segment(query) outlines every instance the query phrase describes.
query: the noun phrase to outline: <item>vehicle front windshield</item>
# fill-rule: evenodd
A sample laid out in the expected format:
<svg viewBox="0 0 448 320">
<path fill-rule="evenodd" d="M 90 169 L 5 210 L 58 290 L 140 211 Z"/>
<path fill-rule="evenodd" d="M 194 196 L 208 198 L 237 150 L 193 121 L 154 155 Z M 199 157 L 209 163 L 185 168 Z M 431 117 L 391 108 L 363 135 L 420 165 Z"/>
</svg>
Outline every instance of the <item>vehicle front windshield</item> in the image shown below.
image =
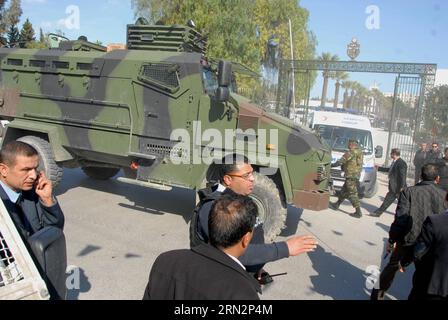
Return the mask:
<svg viewBox="0 0 448 320">
<path fill-rule="evenodd" d="M 372 137 L 370 132 L 365 130 L 355 129 L 343 127 L 323 125 L 316 125 L 315 128 L 316 131 L 320 136 L 333 150 L 337 151 L 344 152 L 348 150 L 348 143 L 351 138 L 358 141 L 359 148 L 363 151 L 364 154 L 373 154 L 373 146 Z"/>
<path fill-rule="evenodd" d="M 213 95 L 218 87 L 218 82 L 217 75 L 213 71 L 206 67 L 204 67 L 203 70 L 203 80 L 205 91 L 208 95 L 209 94 Z"/>
<path fill-rule="evenodd" d="M 208 66 L 204 66 L 203 69 L 203 82 L 205 91 L 207 94 L 214 95 L 219 86 L 217 74 Z M 231 92 L 237 93 L 237 87 L 236 78 L 234 74 L 233 73 L 230 88 Z"/>
</svg>

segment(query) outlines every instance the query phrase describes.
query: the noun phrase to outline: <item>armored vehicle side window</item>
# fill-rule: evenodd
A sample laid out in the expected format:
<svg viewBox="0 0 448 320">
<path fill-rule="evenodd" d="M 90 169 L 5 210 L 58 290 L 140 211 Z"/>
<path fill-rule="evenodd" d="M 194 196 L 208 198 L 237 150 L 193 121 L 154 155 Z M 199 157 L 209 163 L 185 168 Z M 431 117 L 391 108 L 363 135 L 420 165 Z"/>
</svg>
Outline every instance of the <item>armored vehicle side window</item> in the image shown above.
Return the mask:
<svg viewBox="0 0 448 320">
<path fill-rule="evenodd" d="M 53 61 L 52 64 L 53 68 L 60 69 L 69 69 L 69 62 L 59 61 Z"/>
<path fill-rule="evenodd" d="M 17 66 L 22 66 L 23 64 L 23 60 L 21 59 L 7 59 L 7 63 L 8 65 Z"/>
<path fill-rule="evenodd" d="M 167 90 L 172 93 L 176 92 L 180 86 L 178 71 L 179 73 L 179 65 L 169 64 L 150 63 L 144 65 L 141 67 L 139 79 L 144 82 L 150 84 L 154 85 L 163 89 Z"/>
<path fill-rule="evenodd" d="M 43 60 L 30 60 L 29 63 L 30 67 L 35 67 L 44 68 L 46 66 L 46 62 Z"/>
<path fill-rule="evenodd" d="M 77 70 L 91 70 L 93 68 L 93 64 L 89 63 L 77 63 Z"/>
<path fill-rule="evenodd" d="M 214 94 L 218 87 L 218 80 L 216 75 L 212 70 L 205 68 L 203 70 L 203 81 L 205 90 L 207 94 Z"/>
</svg>

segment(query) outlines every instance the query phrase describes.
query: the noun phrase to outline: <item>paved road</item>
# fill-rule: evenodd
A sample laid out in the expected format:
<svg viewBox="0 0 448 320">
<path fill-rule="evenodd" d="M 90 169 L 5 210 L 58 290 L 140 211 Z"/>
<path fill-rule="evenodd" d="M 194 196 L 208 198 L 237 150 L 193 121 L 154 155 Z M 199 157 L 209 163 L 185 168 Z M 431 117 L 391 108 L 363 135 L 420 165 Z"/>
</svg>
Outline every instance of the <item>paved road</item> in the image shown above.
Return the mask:
<svg viewBox="0 0 448 320">
<path fill-rule="evenodd" d="M 80 170 L 65 170 L 63 182 L 57 189 L 57 195 L 66 216 L 66 233 L 69 264 L 80 268 L 80 288 L 69 291 L 69 299 L 141 299 L 152 263 L 158 254 L 171 249 L 188 248 L 188 225 L 194 204 L 194 194 L 191 190 L 176 189 L 166 192 L 126 185 L 115 180 L 105 181 L 95 181 L 86 177 Z M 393 216 L 394 205 L 380 218 L 365 216 L 359 220 L 345 214 L 353 210 L 347 200 L 338 211 L 327 210 L 320 212 L 305 211 L 290 207 L 288 213 L 287 228 L 277 240 L 282 240 L 292 235 L 311 233 L 319 239 L 319 248 L 313 253 L 281 260 L 267 265 L 266 269 L 271 273 L 288 272 L 286 276 L 279 277 L 265 289 L 261 298 L 278 300 L 297 299 L 368 299 L 367 280 L 383 262 L 384 244 Z M 404 274 L 399 274 L 390 292 L 389 299 L 405 299 L 410 289 L 412 269 Z M 381 202 L 386 192 L 386 179 L 381 175 L 379 196 L 361 201 L 364 212 L 373 211 Z"/>
</svg>

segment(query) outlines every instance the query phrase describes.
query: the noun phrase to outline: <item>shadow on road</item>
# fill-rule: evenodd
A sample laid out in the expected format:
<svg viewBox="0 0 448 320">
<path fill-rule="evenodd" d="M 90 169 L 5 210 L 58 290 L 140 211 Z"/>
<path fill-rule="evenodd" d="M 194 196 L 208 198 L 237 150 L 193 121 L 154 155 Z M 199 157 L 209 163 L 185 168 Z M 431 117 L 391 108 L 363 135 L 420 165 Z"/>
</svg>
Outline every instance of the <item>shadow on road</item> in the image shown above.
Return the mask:
<svg viewBox="0 0 448 320">
<path fill-rule="evenodd" d="M 390 227 L 390 225 L 388 225 L 378 222 L 376 222 L 376 226 L 380 227 L 381 228 L 386 232 L 389 233 Z"/>
<path fill-rule="evenodd" d="M 364 300 L 368 298 L 364 290 L 366 278 L 365 272 L 336 256 L 331 253 L 327 252 L 319 245 L 315 252 L 310 253 L 309 256 L 312 262 L 313 269 L 317 272 L 317 275 L 310 276 L 313 286 L 312 290 L 322 295 L 331 297 L 336 300 Z"/>
<path fill-rule="evenodd" d="M 81 268 L 76 268 L 72 270 L 69 270 L 66 283 L 67 285 L 67 295 L 66 300 L 78 300 L 80 293 L 85 293 L 90 291 L 92 286 L 88 278 L 85 273 L 85 271 Z"/>
<path fill-rule="evenodd" d="M 87 245 L 78 255 L 78 257 L 81 257 L 86 256 L 93 252 L 100 250 L 101 250 L 101 247 L 96 246 L 92 245 Z"/>
<path fill-rule="evenodd" d="M 280 236 L 285 237 L 287 237 L 295 235 L 297 231 L 299 222 L 300 222 L 302 214 L 303 214 L 303 209 L 299 209 L 295 207 L 289 205 L 288 208 L 287 213 L 286 224 L 285 222 L 286 228 L 282 230 Z"/>
<path fill-rule="evenodd" d="M 362 270 L 354 266 L 348 262 L 333 254 L 326 251 L 323 247 L 319 246 L 316 251 L 309 254 L 312 265 L 317 274 L 310 277 L 313 287 L 310 289 L 322 295 L 330 297 L 336 300 L 370 300 L 370 293 L 367 284 L 372 276 L 371 270 L 377 270 L 376 278 L 379 276 L 379 272 L 384 269 L 389 260 L 389 256 L 384 260 L 385 246 L 381 258 L 381 262 L 379 266 L 366 266 L 366 270 Z M 412 264 L 403 274 L 398 271 L 391 287 L 385 296 L 385 300 L 390 300 L 395 299 L 402 300 L 406 300 L 412 286 L 412 276 L 415 270 Z M 384 242 L 388 241 L 385 237 Z"/>
<path fill-rule="evenodd" d="M 68 191 L 77 187 L 81 187 L 104 192 L 123 196 L 133 204 L 123 203 L 119 203 L 120 206 L 131 209 L 147 213 L 160 215 L 169 214 L 181 215 L 187 223 L 190 221 L 192 212 L 195 206 L 195 193 L 193 190 L 178 188 L 174 188 L 170 191 L 162 191 L 154 189 L 122 183 L 113 178 L 105 181 L 92 179 L 88 177 L 79 169 L 64 169 L 64 178 L 55 190 L 55 195 L 63 195 Z"/>
</svg>

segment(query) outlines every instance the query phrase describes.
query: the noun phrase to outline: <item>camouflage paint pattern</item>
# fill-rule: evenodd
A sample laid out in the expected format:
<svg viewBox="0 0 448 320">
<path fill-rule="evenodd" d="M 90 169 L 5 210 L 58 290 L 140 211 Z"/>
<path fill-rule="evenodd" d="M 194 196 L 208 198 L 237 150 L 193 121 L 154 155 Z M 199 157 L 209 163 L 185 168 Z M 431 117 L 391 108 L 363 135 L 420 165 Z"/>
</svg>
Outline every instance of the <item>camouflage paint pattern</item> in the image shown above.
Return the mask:
<svg viewBox="0 0 448 320">
<path fill-rule="evenodd" d="M 344 199 L 349 199 L 353 207 L 356 208 L 360 207 L 360 203 L 358 194 L 360 174 L 361 174 L 363 162 L 363 153 L 357 146 L 344 154 L 333 166 L 338 166 L 340 165 L 344 173 L 346 180 L 340 192 L 339 197 L 339 201 L 342 201 Z"/>
<path fill-rule="evenodd" d="M 0 49 L 0 118 L 11 120 L 3 140 L 8 141 L 27 135 L 36 135 L 50 142 L 57 162 L 60 166 L 104 165 L 126 168 L 126 174 L 141 180 L 165 185 L 189 188 L 199 188 L 204 180 L 207 164 L 173 164 L 170 159 L 170 150 L 180 141 L 170 141 L 170 135 L 174 129 L 184 128 L 193 136 L 193 121 L 201 121 L 202 130 L 213 128 L 222 132 L 226 129 L 278 129 L 278 170 L 273 179 L 282 191 L 287 202 L 292 202 L 299 207 L 316 210 L 327 208 L 329 199 L 328 180 L 331 159 L 330 152 L 315 134 L 285 118 L 265 112 L 242 97 L 232 93 L 231 101 L 224 103 L 215 102 L 212 94 L 206 92 L 203 79 L 204 57 L 201 52 L 188 52 L 170 47 L 170 35 L 189 31 L 188 27 L 173 30 L 166 26 L 159 26 L 145 31 L 155 40 L 163 34 L 165 46 L 146 46 L 137 50 L 117 50 L 104 53 L 99 46 L 83 46 L 91 51 L 62 50 Z M 195 148 L 202 152 L 206 144 L 198 145 L 192 140 L 190 153 Z M 139 164 L 138 170 L 130 172 L 129 167 L 134 161 Z M 237 111 L 229 116 L 229 104 Z M 225 154 L 245 150 L 223 150 Z M 78 42 L 74 49 L 84 48 Z M 131 25 L 133 32 L 140 26 Z M 254 163 L 255 167 L 263 165 Z"/>
</svg>

